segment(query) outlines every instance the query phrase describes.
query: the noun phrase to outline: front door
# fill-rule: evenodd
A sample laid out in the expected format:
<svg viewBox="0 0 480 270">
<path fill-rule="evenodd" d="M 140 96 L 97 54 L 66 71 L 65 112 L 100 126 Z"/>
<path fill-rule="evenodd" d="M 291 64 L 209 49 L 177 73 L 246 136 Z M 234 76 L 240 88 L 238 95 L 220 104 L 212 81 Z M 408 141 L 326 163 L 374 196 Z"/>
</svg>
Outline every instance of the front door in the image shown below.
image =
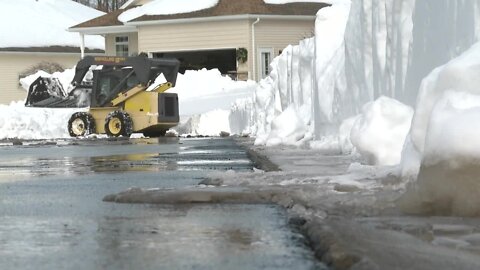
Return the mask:
<svg viewBox="0 0 480 270">
<path fill-rule="evenodd" d="M 270 74 L 271 70 L 270 69 L 270 65 L 273 58 L 273 48 L 260 48 L 259 51 L 259 59 L 258 57 L 259 63 L 259 77 L 258 75 L 259 80 L 260 80 L 266 77 Z"/>
</svg>

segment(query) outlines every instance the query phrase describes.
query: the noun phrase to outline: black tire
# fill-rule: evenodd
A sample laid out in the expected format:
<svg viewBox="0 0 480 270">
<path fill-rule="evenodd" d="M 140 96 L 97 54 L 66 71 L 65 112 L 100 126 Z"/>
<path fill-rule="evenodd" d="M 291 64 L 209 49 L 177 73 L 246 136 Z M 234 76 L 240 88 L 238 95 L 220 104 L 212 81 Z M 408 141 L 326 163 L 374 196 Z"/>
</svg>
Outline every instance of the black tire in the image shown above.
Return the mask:
<svg viewBox="0 0 480 270">
<path fill-rule="evenodd" d="M 164 137 L 166 134 L 167 130 L 158 130 L 160 131 L 152 132 L 153 131 L 147 132 L 143 132 L 143 135 L 146 137 L 155 138 L 160 137 Z"/>
<path fill-rule="evenodd" d="M 105 128 L 106 134 L 110 137 L 117 137 L 121 136 L 128 137 L 133 133 L 133 122 L 129 114 L 123 111 L 113 111 L 106 116 L 105 123 Z"/>
<path fill-rule="evenodd" d="M 75 137 L 86 136 L 91 134 L 95 132 L 95 123 L 94 119 L 89 113 L 85 112 L 78 112 L 73 114 L 70 118 L 68 122 L 68 130 L 71 137 Z"/>
</svg>

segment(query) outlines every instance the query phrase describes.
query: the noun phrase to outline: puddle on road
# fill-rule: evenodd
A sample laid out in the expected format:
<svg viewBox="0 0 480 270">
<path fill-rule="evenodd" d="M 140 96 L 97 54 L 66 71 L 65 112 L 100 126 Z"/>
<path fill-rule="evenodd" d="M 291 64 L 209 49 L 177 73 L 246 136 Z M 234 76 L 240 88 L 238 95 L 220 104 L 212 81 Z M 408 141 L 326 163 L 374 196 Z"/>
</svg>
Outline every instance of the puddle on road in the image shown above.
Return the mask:
<svg viewBox="0 0 480 270">
<path fill-rule="evenodd" d="M 156 172 L 165 171 L 218 170 L 222 171 L 226 170 L 245 171 L 251 170 L 253 165 L 244 150 L 235 145 L 231 140 L 210 139 L 192 140 L 162 139 L 157 141 L 146 139 L 139 139 L 130 141 L 108 141 L 104 140 L 104 144 L 99 144 L 95 141 L 72 141 L 66 145 L 44 144 L 0 148 L 0 183 L 9 180 L 22 178 L 52 176 L 62 174 L 75 175 L 116 172 L 120 171 L 127 172 L 140 172 L 145 171 Z"/>
<path fill-rule="evenodd" d="M 287 225 L 284 210 L 276 206 L 266 205 L 193 205 L 171 206 L 147 206 L 133 206 L 133 212 L 129 215 L 113 213 L 97 220 L 93 219 L 80 220 L 65 218 L 44 219 L 19 217 L 8 217 L 0 220 L 0 269 L 233 269 L 326 269 L 316 262 L 311 251 L 305 246 L 303 237 Z M 121 208 L 131 208 L 127 204 Z"/>
<path fill-rule="evenodd" d="M 0 148 L 0 259 L 0 269 L 324 269 L 314 258 L 313 252 L 304 244 L 304 238 L 289 227 L 284 210 L 280 207 L 268 205 L 186 205 L 176 206 L 115 204 L 102 202 L 104 195 L 118 192 L 133 186 L 148 188 L 156 187 L 163 188 L 179 187 L 196 184 L 211 171 L 249 171 L 253 166 L 245 152 L 232 141 L 223 139 L 206 139 L 202 140 L 169 140 L 155 143 L 151 141 L 118 142 L 98 141 L 81 142 L 77 145 L 42 145 L 18 146 Z"/>
</svg>

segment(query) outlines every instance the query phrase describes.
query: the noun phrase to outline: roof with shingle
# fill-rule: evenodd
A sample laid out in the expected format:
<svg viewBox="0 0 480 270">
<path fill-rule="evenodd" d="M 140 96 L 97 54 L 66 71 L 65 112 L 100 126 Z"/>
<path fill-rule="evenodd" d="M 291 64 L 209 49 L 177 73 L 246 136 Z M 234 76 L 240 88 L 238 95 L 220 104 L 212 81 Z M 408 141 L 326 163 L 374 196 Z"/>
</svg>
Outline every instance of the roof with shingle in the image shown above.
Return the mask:
<svg viewBox="0 0 480 270">
<path fill-rule="evenodd" d="M 170 20 L 196 18 L 239 15 L 244 15 L 248 14 L 253 15 L 263 15 L 308 16 L 314 16 L 318 10 L 331 5 L 323 3 L 301 2 L 282 4 L 268 4 L 263 1 L 265 0 L 219 0 L 219 3 L 214 7 L 193 12 L 168 15 L 144 15 L 129 22 Z M 108 14 L 80 24 L 72 27 L 73 28 L 106 27 L 104 26 L 120 26 L 124 24 L 118 20 L 118 16 L 126 10 L 118 10 Z"/>
</svg>

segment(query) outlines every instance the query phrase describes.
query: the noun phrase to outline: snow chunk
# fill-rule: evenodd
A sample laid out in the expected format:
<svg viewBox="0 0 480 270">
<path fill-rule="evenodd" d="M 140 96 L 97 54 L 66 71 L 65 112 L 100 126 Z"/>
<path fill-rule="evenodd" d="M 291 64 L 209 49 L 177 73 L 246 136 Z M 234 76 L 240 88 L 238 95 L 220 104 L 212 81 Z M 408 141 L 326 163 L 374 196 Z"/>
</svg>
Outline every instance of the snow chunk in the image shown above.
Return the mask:
<svg viewBox="0 0 480 270">
<path fill-rule="evenodd" d="M 375 101 L 366 104 L 361 115 L 355 122 L 351 131 L 351 141 L 358 151 L 366 160 L 369 164 L 376 165 L 395 165 L 400 163 L 402 148 L 409 130 L 413 113 L 413 109 L 395 100 L 385 97 L 381 97 Z"/>
<path fill-rule="evenodd" d="M 38 77 L 53 78 L 57 78 L 60 82 L 64 90 L 68 92 L 71 83 L 75 75 L 75 67 L 71 69 L 67 69 L 62 72 L 56 72 L 52 74 L 50 74 L 42 70 L 40 70 L 34 74 L 28 76 L 20 79 L 20 83 L 23 89 L 27 90 L 28 91 L 30 87 L 30 86 Z"/>
<path fill-rule="evenodd" d="M 34 47 L 65 46 L 80 47 L 80 41 L 78 33 L 71 33 L 66 30 L 70 27 L 99 16 L 103 15 L 104 13 L 72 1 L 58 0 L 17 0 L 4 2 L 0 10 L 0 47 Z M 104 49 L 104 38 L 99 36 L 85 36 L 86 47 L 94 49 Z"/>
<path fill-rule="evenodd" d="M 480 91 L 477 87 L 480 83 L 480 42 L 463 54 L 445 65 L 436 69 L 423 81 L 417 101 L 417 108 L 410 133 L 411 143 L 405 147 L 403 159 L 408 160 L 415 155 L 422 157 L 415 160 L 421 164 L 406 164 L 419 168 L 418 179 L 410 183 L 406 193 L 400 203 L 404 210 L 408 212 L 447 215 L 480 216 L 480 182 L 478 176 L 480 172 L 480 141 L 478 136 L 480 112 Z M 409 167 L 402 170 L 408 171 Z"/>
<path fill-rule="evenodd" d="M 119 21 L 123 22 L 127 22 L 135 19 L 145 15 L 166 15 L 184 13 L 188 13 L 213 7 L 218 4 L 218 0 L 183 0 L 180 5 L 177 0 L 155 0 L 153 1 L 138 7 L 128 10 L 124 12 L 118 17 Z"/>
<path fill-rule="evenodd" d="M 303 138 L 307 128 L 303 122 L 302 118 L 295 108 L 294 106 L 290 106 L 277 117 L 272 123 L 272 127 L 271 132 L 266 142 L 266 146 L 273 146 L 282 144 L 293 145 L 299 142 Z M 256 142 L 256 144 L 263 144 L 263 142 Z"/>
</svg>

